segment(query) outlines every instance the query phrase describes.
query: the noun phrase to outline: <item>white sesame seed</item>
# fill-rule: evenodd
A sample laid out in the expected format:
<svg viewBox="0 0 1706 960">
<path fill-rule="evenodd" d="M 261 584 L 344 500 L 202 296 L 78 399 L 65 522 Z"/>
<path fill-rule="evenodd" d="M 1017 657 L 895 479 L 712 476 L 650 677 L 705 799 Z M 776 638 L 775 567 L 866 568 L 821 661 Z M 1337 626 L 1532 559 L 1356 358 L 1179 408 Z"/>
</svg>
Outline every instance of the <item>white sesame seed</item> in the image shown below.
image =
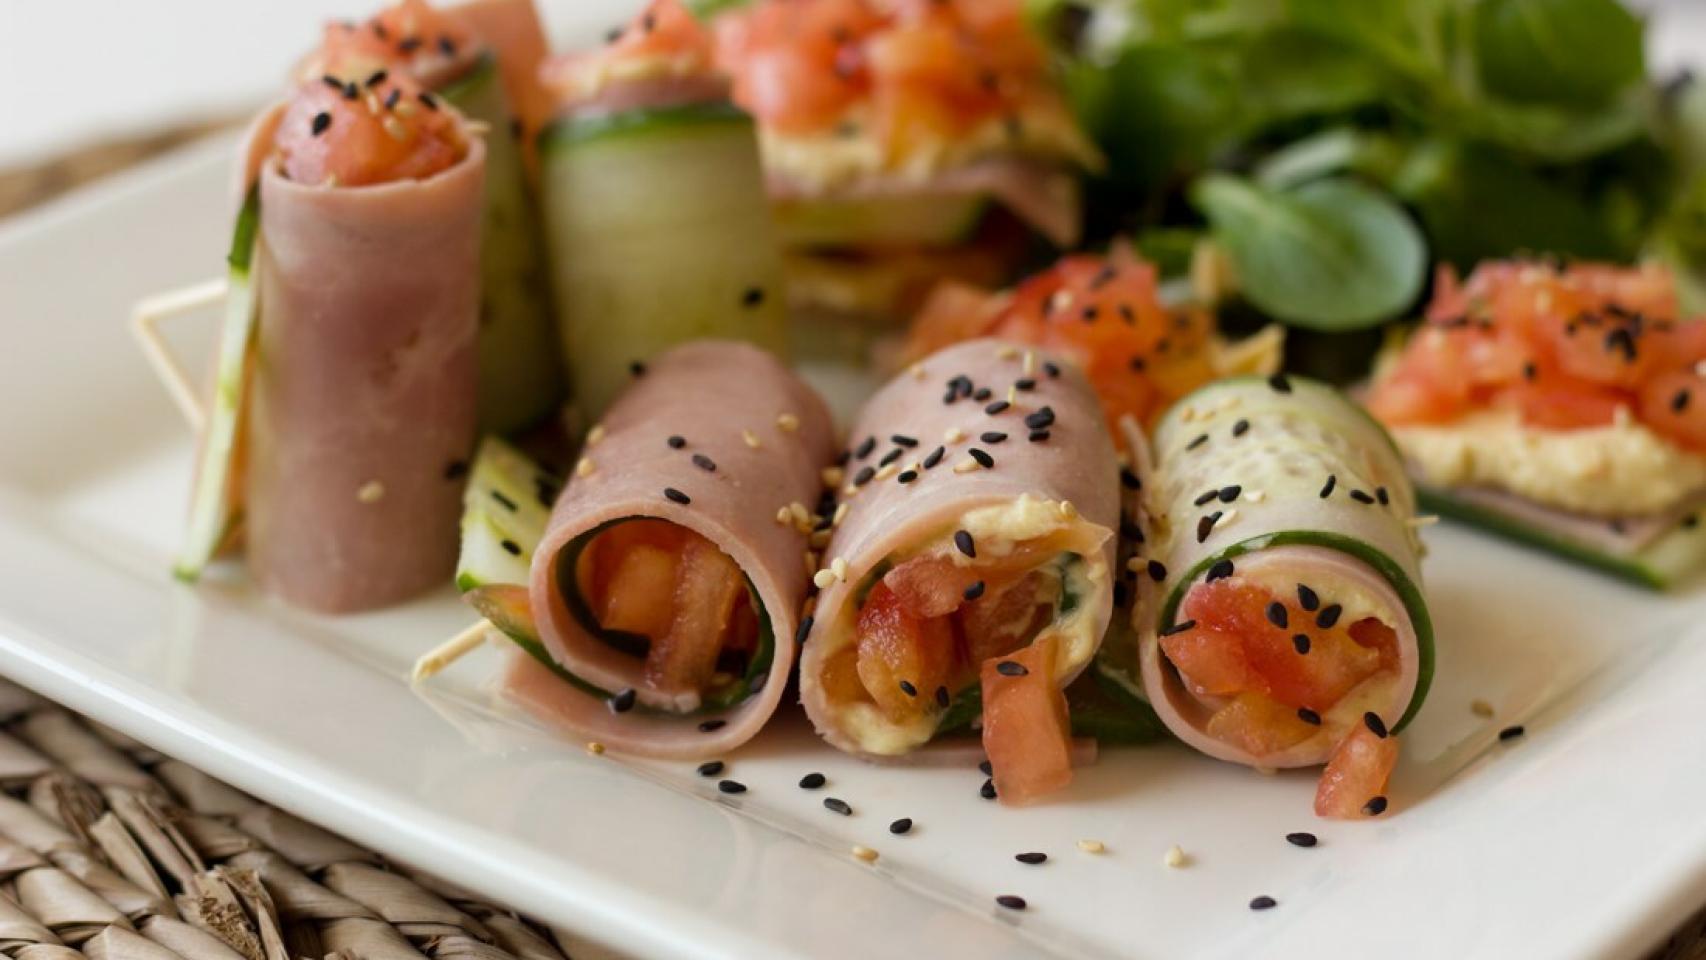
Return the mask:
<svg viewBox="0 0 1706 960">
<path fill-rule="evenodd" d="M 757 449 L 761 447 L 761 441 L 750 429 L 742 429 L 742 436 L 743 440 L 748 447 L 753 449 Z"/>
<path fill-rule="evenodd" d="M 1148 562 L 1145 558 L 1134 555 L 1126 561 L 1126 568 L 1133 572 L 1142 572 L 1146 570 Z"/>
<path fill-rule="evenodd" d="M 835 557 L 832 562 L 830 569 L 835 579 L 839 581 L 845 581 L 848 569 L 848 561 L 843 557 Z"/>
<path fill-rule="evenodd" d="M 974 460 L 968 458 L 955 464 L 952 471 L 957 474 L 962 474 L 971 472 L 980 469 L 980 465 Z"/>
<path fill-rule="evenodd" d="M 822 530 L 814 530 L 810 532 L 808 541 L 810 546 L 817 549 L 821 549 L 828 546 L 832 535 L 832 531 L 828 529 Z"/>
<path fill-rule="evenodd" d="M 594 472 L 595 468 L 594 462 L 589 457 L 581 457 L 577 463 L 575 470 L 576 475 L 583 478 L 589 476 Z"/>
<path fill-rule="evenodd" d="M 408 131 L 397 117 L 393 115 L 386 115 L 382 121 L 382 125 L 386 133 L 394 139 L 400 141 L 405 141 L 408 137 Z"/>
<path fill-rule="evenodd" d="M 777 418 L 776 423 L 779 429 L 791 433 L 797 431 L 800 425 L 800 422 L 797 416 L 791 413 L 782 413 Z"/>
<path fill-rule="evenodd" d="M 813 575 L 813 583 L 819 589 L 826 589 L 833 584 L 836 580 L 834 573 L 828 569 L 819 569 Z"/>
<path fill-rule="evenodd" d="M 381 111 L 381 104 L 376 94 L 372 92 L 368 92 L 365 98 L 365 104 L 371 115 L 378 115 Z"/>
<path fill-rule="evenodd" d="M 952 444 L 960 442 L 966 437 L 965 433 L 959 427 L 950 427 L 944 433 L 944 439 L 946 443 Z"/>
<path fill-rule="evenodd" d="M 1222 514 L 1219 520 L 1214 524 L 1214 528 L 1218 530 L 1230 525 L 1236 518 L 1238 514 L 1237 508 L 1228 508 Z"/>
<path fill-rule="evenodd" d="M 1183 868 L 1188 862 L 1188 857 L 1179 845 L 1175 844 L 1169 847 L 1163 858 L 1164 865 L 1171 868 Z"/>
<path fill-rule="evenodd" d="M 1485 718 L 1490 718 L 1494 716 L 1495 711 L 1491 704 L 1484 700 L 1480 699 L 1474 699 L 1470 705 L 1471 711 L 1477 716 Z"/>
<path fill-rule="evenodd" d="M 914 362 L 909 368 L 909 371 L 915 380 L 924 380 L 927 375 L 926 371 L 922 364 Z"/>
<path fill-rule="evenodd" d="M 600 423 L 590 428 L 586 436 L 585 442 L 587 446 L 595 446 L 603 440 L 606 434 L 606 428 Z"/>
<path fill-rule="evenodd" d="M 810 522 L 811 516 L 809 511 L 804 504 L 798 501 L 794 501 L 789 504 L 787 508 L 792 519 L 797 524 Z"/>
<path fill-rule="evenodd" d="M 871 480 L 876 481 L 886 480 L 899 472 L 899 468 L 896 463 L 892 462 L 880 468 L 873 476 Z"/>
<path fill-rule="evenodd" d="M 1078 516 L 1078 511 L 1075 505 L 1069 500 L 1061 500 L 1058 505 L 1058 510 L 1062 517 L 1070 520 Z"/>
<path fill-rule="evenodd" d="M 1244 498 L 1247 502 L 1259 504 L 1266 500 L 1266 496 L 1265 491 L 1258 489 L 1244 493 Z"/>
<path fill-rule="evenodd" d="M 587 752 L 595 756 L 604 754 L 606 749 L 604 743 L 597 741 L 587 741 L 586 746 Z"/>
<path fill-rule="evenodd" d="M 1082 839 L 1077 842 L 1078 849 L 1084 852 L 1092 854 L 1100 854 L 1105 852 L 1106 847 L 1102 841 L 1090 839 Z"/>
<path fill-rule="evenodd" d="M 1405 522 L 1409 527 L 1417 528 L 1429 526 L 1437 524 L 1441 518 L 1437 515 L 1418 515 L 1407 519 Z"/>
<path fill-rule="evenodd" d="M 871 848 L 861 845 L 855 845 L 851 848 L 851 852 L 854 857 L 866 863 L 873 863 L 877 860 L 879 856 L 878 852 Z"/>
<path fill-rule="evenodd" d="M 845 470 L 839 466 L 824 467 L 820 474 L 824 488 L 833 489 L 841 485 L 845 479 Z"/>
<path fill-rule="evenodd" d="M 1006 398 L 1007 402 L 1012 405 L 1017 403 L 1017 385 L 1009 385 Z"/>
<path fill-rule="evenodd" d="M 844 501 L 838 504 L 832 516 L 832 526 L 838 527 L 843 521 L 850 510 L 850 503 Z"/>
<path fill-rule="evenodd" d="M 997 358 L 1003 360 L 1010 360 L 1019 356 L 1019 351 L 1017 347 L 1010 345 L 1003 345 L 997 349 Z"/>
<path fill-rule="evenodd" d="M 815 583 L 815 576 L 818 569 L 817 562 L 818 556 L 815 551 L 808 549 L 802 553 L 802 560 L 805 571 L 809 577 L 813 578 Z"/>
<path fill-rule="evenodd" d="M 385 491 L 383 483 L 378 480 L 370 480 L 365 483 L 357 490 L 356 497 L 359 503 L 372 504 L 383 498 Z"/>
<path fill-rule="evenodd" d="M 1022 360 L 1022 373 L 1027 376 L 1032 375 L 1035 371 L 1035 352 L 1028 350 L 1024 352 Z"/>
<path fill-rule="evenodd" d="M 786 525 L 791 523 L 791 513 L 788 506 L 779 507 L 774 520 L 779 524 Z"/>
</svg>

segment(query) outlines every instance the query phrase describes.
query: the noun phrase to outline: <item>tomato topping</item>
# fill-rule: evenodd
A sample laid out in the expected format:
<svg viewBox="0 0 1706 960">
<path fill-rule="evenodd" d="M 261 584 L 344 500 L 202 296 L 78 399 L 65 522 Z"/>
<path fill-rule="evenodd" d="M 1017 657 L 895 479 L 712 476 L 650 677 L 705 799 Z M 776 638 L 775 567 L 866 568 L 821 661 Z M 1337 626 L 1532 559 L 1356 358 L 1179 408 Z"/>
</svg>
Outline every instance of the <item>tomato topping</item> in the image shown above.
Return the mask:
<svg viewBox="0 0 1706 960">
<path fill-rule="evenodd" d="M 621 552 L 608 576 L 603 595 L 603 607 L 599 614 L 599 624 L 608 629 L 642 634 L 649 637 L 662 637 L 672 624 L 671 604 L 657 602 L 659 597 L 669 595 L 676 581 L 678 556 L 672 551 L 648 544 L 639 544 Z"/>
<path fill-rule="evenodd" d="M 1320 728 L 1302 721 L 1295 710 L 1259 693 L 1244 692 L 1212 715 L 1205 728 L 1209 735 L 1238 747 L 1257 757 L 1268 756 L 1300 743 L 1314 735 Z"/>
<path fill-rule="evenodd" d="M 419 86 L 403 74 L 389 74 L 376 83 L 351 79 L 335 90 L 332 80 L 315 80 L 300 84 L 284 112 L 274 138 L 285 177 L 301 184 L 354 187 L 430 177 L 457 164 L 468 151 L 455 115 L 435 104 L 427 106 Z"/>
<path fill-rule="evenodd" d="M 451 60 L 467 54 L 478 41 L 466 25 L 456 16 L 435 8 L 424 0 L 400 0 L 364 22 L 341 21 L 328 23 L 324 29 L 318 69 L 339 74 L 361 72 L 364 76 L 377 68 L 423 63 L 433 60 Z"/>
<path fill-rule="evenodd" d="M 995 336 L 1043 347 L 1080 365 L 1096 390 L 1110 427 L 1126 414 L 1149 424 L 1171 403 L 1217 376 L 1212 363 L 1213 324 L 1206 313 L 1193 309 L 1170 309 L 1161 302 L 1157 268 L 1136 256 L 1127 243 L 1114 243 L 1109 256 L 1073 255 L 1061 259 L 1052 268 L 1023 280 L 1011 293 L 981 295 L 962 285 L 947 286 L 933 293 L 912 325 L 904 354 L 912 361 L 957 341 L 983 336 Z"/>
<path fill-rule="evenodd" d="M 1237 636 L 1204 625 L 1160 637 L 1160 644 L 1169 661 L 1175 666 L 1192 691 L 1200 695 L 1220 697 L 1235 695 L 1242 691 L 1261 688 L 1261 680 L 1252 669 Z"/>
<path fill-rule="evenodd" d="M 654 637 L 646 657 L 644 679 L 648 686 L 663 691 L 700 690 L 708 685 L 716 669 L 725 634 L 738 599 L 745 590 L 744 576 L 732 559 L 703 537 L 691 536 L 683 548 L 673 594 L 673 614 L 666 633 Z"/>
<path fill-rule="evenodd" d="M 1492 262 L 1479 265 L 1465 283 L 1448 266 L 1440 268 L 1425 324 L 1370 392 L 1368 408 L 1389 424 L 1447 423 L 1477 409 L 1501 406 L 1519 411 L 1524 423 L 1544 429 L 1566 430 L 1615 424 L 1619 407 L 1629 410 L 1643 424 L 1678 444 L 1706 451 L 1700 425 L 1666 406 L 1706 354 L 1706 321 L 1679 319 L 1674 279 L 1663 268 L 1581 264 L 1562 267 L 1526 262 Z"/>
<path fill-rule="evenodd" d="M 1644 385 L 1641 391 L 1638 409 L 1639 416 L 1656 430 L 1682 444 L 1706 451 L 1706 376 L 1693 367 L 1685 370 L 1675 370 L 1659 374 Z"/>
<path fill-rule="evenodd" d="M 539 68 L 539 82 L 562 102 L 572 103 L 594 97 L 614 78 L 701 77 L 712 72 L 713 41 L 710 33 L 679 0 L 652 0 L 623 27 L 611 33 L 601 48 L 550 58 Z M 642 63 L 650 65 L 651 69 L 640 69 Z"/>
<path fill-rule="evenodd" d="M 1353 819 L 1377 815 L 1385 810 L 1384 798 L 1391 773 L 1397 762 L 1399 750 L 1397 736 L 1381 736 L 1362 723 L 1358 723 L 1334 751 L 1320 779 L 1313 809 L 1318 816 L 1337 819 Z"/>
<path fill-rule="evenodd" d="M 933 707 L 935 689 L 946 684 L 954 664 L 955 639 L 949 619 L 920 616 L 909 611 L 884 581 L 874 585 L 860 610 L 856 625 L 858 654 L 857 671 L 865 689 L 890 721 L 904 722 Z"/>
<path fill-rule="evenodd" d="M 1025 804 L 1068 785 L 1072 779 L 1070 726 L 1066 699 L 1058 684 L 1055 669 L 1058 641 L 1054 635 L 1045 633 L 1021 651 L 984 660 L 981 669 L 983 712 L 982 739 L 999 799 L 1008 804 Z"/>
</svg>

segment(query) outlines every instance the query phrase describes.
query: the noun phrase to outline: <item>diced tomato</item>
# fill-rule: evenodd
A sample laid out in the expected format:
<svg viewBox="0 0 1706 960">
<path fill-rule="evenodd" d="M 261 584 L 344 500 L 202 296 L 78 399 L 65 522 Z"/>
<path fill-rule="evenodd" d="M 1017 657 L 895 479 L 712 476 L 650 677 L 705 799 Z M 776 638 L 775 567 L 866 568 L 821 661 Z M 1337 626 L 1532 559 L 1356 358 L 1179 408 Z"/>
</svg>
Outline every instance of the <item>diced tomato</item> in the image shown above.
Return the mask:
<svg viewBox="0 0 1706 960">
<path fill-rule="evenodd" d="M 616 558 L 603 590 L 603 606 L 599 616 L 599 623 L 607 629 L 643 634 L 648 637 L 664 637 L 673 622 L 671 604 L 660 602 L 660 598 L 671 595 L 676 583 L 677 555 L 672 551 L 648 544 L 638 544 L 627 549 Z"/>
<path fill-rule="evenodd" d="M 770 128 L 787 133 L 809 132 L 819 125 L 824 115 L 838 115 L 861 94 L 860 87 L 813 62 L 810 52 L 792 47 L 777 47 L 755 52 L 747 59 L 745 68 L 737 75 L 732 96 L 747 109 L 765 118 Z"/>
<path fill-rule="evenodd" d="M 1206 626 L 1166 634 L 1160 638 L 1160 647 L 1195 693 L 1212 696 L 1231 696 L 1245 690 L 1260 689 L 1261 680 L 1251 668 L 1238 637 Z"/>
<path fill-rule="evenodd" d="M 701 690 L 708 684 L 715 669 L 737 598 L 745 590 L 744 578 L 735 562 L 709 541 L 695 535 L 683 547 L 673 597 L 673 616 L 666 633 L 654 637 L 646 658 L 644 678 L 648 686 L 661 691 Z"/>
<path fill-rule="evenodd" d="M 537 69 L 538 82 L 560 105 L 571 106 L 597 96 L 609 83 L 620 82 L 623 76 L 645 75 L 648 71 L 632 69 L 638 63 L 660 64 L 667 75 L 682 80 L 703 79 L 713 73 L 714 44 L 711 33 L 677 0 L 652 0 L 638 14 L 597 49 L 578 51 L 550 58 Z"/>
<path fill-rule="evenodd" d="M 1313 809 L 1318 816 L 1337 819 L 1355 819 L 1376 814 L 1367 806 L 1374 797 L 1384 797 L 1390 776 L 1398 758 L 1399 748 L 1396 736 L 1380 737 L 1360 721 L 1334 751 L 1320 779 Z"/>
<path fill-rule="evenodd" d="M 1055 601 L 1060 591 L 1059 577 L 1051 571 L 1038 569 L 1017 577 L 987 580 L 984 594 L 960 607 L 959 619 L 966 662 L 974 664 L 1009 653 L 1022 646 L 1052 620 Z"/>
<path fill-rule="evenodd" d="M 274 138 L 285 176 L 296 183 L 353 187 L 430 177 L 457 164 L 468 150 L 455 116 L 447 110 L 425 108 L 417 83 L 400 73 L 393 73 L 372 85 L 365 77 L 346 80 L 347 86 L 334 91 L 330 83 L 317 79 L 299 85 L 282 116 Z"/>
<path fill-rule="evenodd" d="M 1246 692 L 1240 694 L 1230 703 L 1216 711 L 1205 726 L 1205 732 L 1219 740 L 1237 746 L 1257 758 L 1266 757 L 1302 742 L 1317 733 L 1319 728 L 1301 720 L 1295 710 L 1259 693 Z"/>
<path fill-rule="evenodd" d="M 1558 385 L 1528 385 L 1512 389 L 1508 394 L 1520 412 L 1524 423 L 1549 429 L 1566 430 L 1604 426 L 1615 422 L 1618 408 L 1630 406 L 1625 395 L 1617 391 L 1585 385 L 1568 386 Z"/>
<path fill-rule="evenodd" d="M 860 610 L 856 625 L 858 654 L 857 671 L 866 691 L 889 719 L 902 723 L 934 707 L 933 691 L 947 682 L 953 666 L 955 643 L 950 620 L 940 617 L 920 617 L 910 612 L 884 581 L 873 586 Z M 904 682 L 912 688 L 910 693 L 900 684 Z"/>
<path fill-rule="evenodd" d="M 1364 618 L 1352 624 L 1348 630 L 1351 639 L 1363 647 L 1374 650 L 1379 654 L 1380 670 L 1397 670 L 1401 662 L 1396 630 L 1376 618 Z"/>
<path fill-rule="evenodd" d="M 896 565 L 883 576 L 883 583 L 912 615 L 920 617 L 940 617 L 952 613 L 964 602 L 964 590 L 984 577 L 974 566 L 957 564 L 951 558 L 937 554 L 922 554 Z"/>
<path fill-rule="evenodd" d="M 326 24 L 319 56 L 320 69 L 338 73 L 360 71 L 363 77 L 377 68 L 405 65 L 417 58 L 455 57 L 467 51 L 477 40 L 462 19 L 434 7 L 425 0 L 398 0 L 365 22 L 339 21 Z"/>
<path fill-rule="evenodd" d="M 908 355 L 915 358 L 928 355 L 955 343 L 987 335 L 1007 304 L 1008 298 L 956 280 L 946 280 L 936 285 L 930 292 L 924 304 L 912 321 L 906 347 Z"/>
<path fill-rule="evenodd" d="M 1639 410 L 1641 418 L 1657 431 L 1678 443 L 1702 451 L 1706 451 L 1706 378 L 1691 369 L 1661 373 L 1644 385 L 1641 392 Z"/>
<path fill-rule="evenodd" d="M 997 796 L 1005 804 L 1025 804 L 1067 786 L 1072 778 L 1070 725 L 1066 699 L 1056 681 L 1057 638 L 1047 633 L 1022 650 L 983 661 L 981 669 L 983 712 L 982 742 L 992 767 Z M 1006 661 L 1020 665 L 1021 671 L 1000 666 Z"/>
<path fill-rule="evenodd" d="M 834 703 L 871 703 L 873 699 L 865 687 L 858 670 L 858 649 L 856 645 L 849 644 L 828 657 L 820 676 L 820 681 L 829 700 Z"/>
<path fill-rule="evenodd" d="M 1407 369 L 1402 369 L 1374 384 L 1366 400 L 1367 408 L 1384 423 L 1398 426 L 1425 423 L 1448 423 L 1470 410 L 1469 398 L 1466 392 L 1440 390 L 1434 381 Z"/>
<path fill-rule="evenodd" d="M 652 0 L 605 46 L 606 54 L 613 59 L 632 59 L 656 57 L 674 57 L 686 54 L 709 57 L 712 39 L 703 26 L 679 0 Z"/>
</svg>

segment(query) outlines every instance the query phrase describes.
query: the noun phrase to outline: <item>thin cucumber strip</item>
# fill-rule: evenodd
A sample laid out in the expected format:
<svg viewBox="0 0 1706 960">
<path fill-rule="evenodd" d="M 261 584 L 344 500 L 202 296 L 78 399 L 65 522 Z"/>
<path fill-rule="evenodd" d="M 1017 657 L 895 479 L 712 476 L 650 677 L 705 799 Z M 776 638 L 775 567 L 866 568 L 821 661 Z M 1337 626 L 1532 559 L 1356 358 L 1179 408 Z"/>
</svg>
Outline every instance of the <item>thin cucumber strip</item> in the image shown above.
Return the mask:
<svg viewBox="0 0 1706 960">
<path fill-rule="evenodd" d="M 464 510 L 461 522 L 461 545 L 456 574 L 457 588 L 464 591 L 491 584 L 527 584 L 533 554 L 547 526 L 550 508 L 563 482 L 499 437 L 486 436 L 477 450 L 464 493 Z"/>
</svg>

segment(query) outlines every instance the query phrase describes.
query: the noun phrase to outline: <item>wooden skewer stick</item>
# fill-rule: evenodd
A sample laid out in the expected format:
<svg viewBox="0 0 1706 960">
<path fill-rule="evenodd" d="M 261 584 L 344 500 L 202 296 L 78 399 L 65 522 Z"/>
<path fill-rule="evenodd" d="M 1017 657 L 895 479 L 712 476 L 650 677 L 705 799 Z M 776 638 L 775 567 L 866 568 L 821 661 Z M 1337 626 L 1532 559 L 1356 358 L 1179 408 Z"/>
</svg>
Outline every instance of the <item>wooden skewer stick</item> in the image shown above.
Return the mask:
<svg viewBox="0 0 1706 960">
<path fill-rule="evenodd" d="M 478 648 L 486 641 L 489 622 L 481 619 L 438 646 L 424 654 L 415 662 L 410 675 L 411 684 L 423 682 L 445 669 L 462 657 Z"/>
<path fill-rule="evenodd" d="M 223 278 L 216 278 L 144 298 L 135 305 L 132 315 L 132 330 L 154 372 L 193 429 L 199 433 L 206 423 L 207 415 L 198 391 L 158 330 L 160 322 L 209 305 L 223 298 L 227 292 L 227 281 Z"/>
</svg>

